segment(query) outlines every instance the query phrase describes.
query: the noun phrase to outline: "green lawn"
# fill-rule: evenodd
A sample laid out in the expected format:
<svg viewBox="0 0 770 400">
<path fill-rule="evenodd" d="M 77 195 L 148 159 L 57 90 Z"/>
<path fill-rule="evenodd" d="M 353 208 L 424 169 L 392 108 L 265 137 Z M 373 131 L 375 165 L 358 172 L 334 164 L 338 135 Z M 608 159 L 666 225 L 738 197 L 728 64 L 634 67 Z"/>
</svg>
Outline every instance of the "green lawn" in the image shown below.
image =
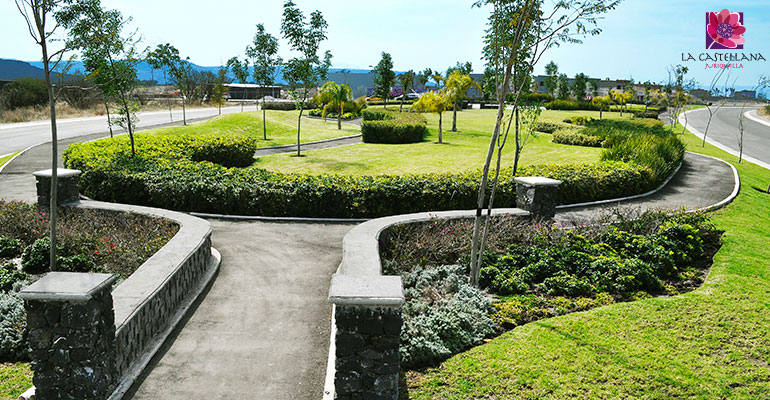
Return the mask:
<svg viewBox="0 0 770 400">
<path fill-rule="evenodd" d="M 306 152 L 306 157 L 299 159 L 288 154 L 260 157 L 253 166 L 274 171 L 312 173 L 316 174 L 329 173 L 361 175 L 442 172 L 455 172 L 481 168 L 495 123 L 496 110 L 466 110 L 458 113 L 458 132 L 451 132 L 451 111 L 444 114 L 444 144 L 438 144 L 438 115 L 426 113 L 430 135 L 425 142 L 399 145 L 367 143 Z M 557 144 L 551 142 L 551 135 L 540 134 L 528 143 L 522 154 L 522 164 L 593 162 L 599 160 L 601 149 Z M 546 111 L 540 116 L 541 121 L 559 122 L 571 116 L 582 115 L 598 118 L 598 112 L 586 111 Z M 503 158 L 505 165 L 512 165 L 514 146 L 512 137 L 504 149 Z M 612 118 L 618 118 L 618 114 L 612 114 Z"/>
<path fill-rule="evenodd" d="M 0 167 L 2 167 L 4 165 L 9 161 L 15 156 L 20 152 L 18 152 L 2 157 L 0 157 Z"/>
<path fill-rule="evenodd" d="M 262 140 L 263 135 L 262 124 L 262 112 L 255 111 L 223 115 L 201 123 L 148 130 L 141 134 L 173 135 L 180 134 L 201 134 L 205 135 L 224 134 L 232 134 L 243 135 L 258 138 L 260 147 L 295 144 L 297 139 L 297 121 L 298 111 L 287 111 L 267 110 L 267 134 L 268 140 Z M 360 134 L 360 127 L 343 122 L 342 129 L 338 131 L 336 120 L 329 119 L 325 122 L 319 119 L 303 118 L 301 126 L 301 139 L 302 143 L 346 136 Z"/>
<path fill-rule="evenodd" d="M 535 322 L 517 328 L 483 345 L 449 359 L 438 368 L 408 374 L 408 397 L 414 399 L 526 399 L 609 398 L 662 399 L 679 398 L 712 399 L 716 398 L 749 399 L 767 398 L 770 391 L 770 267 L 770 247 L 766 245 L 770 234 L 770 196 L 755 189 L 767 187 L 770 171 L 748 163 L 737 165 L 737 158 L 709 145 L 704 150 L 696 136 L 687 134 L 684 138 L 689 150 L 719 157 L 736 164 L 742 179 L 741 193 L 731 205 L 713 214 L 714 223 L 725 231 L 723 247 L 716 256 L 709 278 L 700 289 L 680 296 L 624 303 Z"/>
<path fill-rule="evenodd" d="M 0 363 L 0 400 L 16 400 L 21 394 L 32 386 L 32 373 L 29 367 L 28 363 Z"/>
</svg>

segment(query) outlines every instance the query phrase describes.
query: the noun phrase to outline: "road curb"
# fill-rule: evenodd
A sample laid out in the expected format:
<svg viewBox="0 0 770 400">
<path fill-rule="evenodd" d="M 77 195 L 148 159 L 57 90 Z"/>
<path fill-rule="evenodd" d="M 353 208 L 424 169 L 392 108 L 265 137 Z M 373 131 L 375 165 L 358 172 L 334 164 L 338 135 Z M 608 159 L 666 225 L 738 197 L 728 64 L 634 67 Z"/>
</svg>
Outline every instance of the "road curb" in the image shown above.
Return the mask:
<svg viewBox="0 0 770 400">
<path fill-rule="evenodd" d="M 750 111 L 746 111 L 743 115 L 745 116 L 749 119 L 760 124 L 770 127 L 770 120 L 767 119 L 759 116 L 757 113 L 757 110 L 748 110 Z"/>
<path fill-rule="evenodd" d="M 704 134 L 687 123 L 683 115 L 700 109 L 695 110 L 690 110 L 683 113 L 678 117 L 678 122 L 688 131 L 700 139 L 704 139 Z M 739 156 L 738 152 L 721 143 L 715 141 L 708 137 L 706 137 L 705 141 L 710 144 L 734 156 Z M 764 162 L 753 157 L 744 154 L 741 158 L 764 168 L 770 170 L 770 164 Z"/>
</svg>

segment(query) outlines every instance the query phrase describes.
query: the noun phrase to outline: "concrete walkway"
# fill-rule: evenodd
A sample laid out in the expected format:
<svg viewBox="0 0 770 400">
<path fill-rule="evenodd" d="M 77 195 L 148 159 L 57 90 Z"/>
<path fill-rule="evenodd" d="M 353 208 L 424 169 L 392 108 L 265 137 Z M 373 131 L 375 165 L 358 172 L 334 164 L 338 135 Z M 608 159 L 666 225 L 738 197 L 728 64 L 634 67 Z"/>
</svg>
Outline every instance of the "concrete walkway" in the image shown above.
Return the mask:
<svg viewBox="0 0 770 400">
<path fill-rule="evenodd" d="M 229 398 L 252 399 L 318 399 L 322 398 L 328 353 L 331 312 L 327 299 L 330 278 L 341 262 L 343 237 L 354 225 L 297 224 L 256 222 L 229 222 L 213 220 L 213 246 L 223 254 L 219 275 L 198 308 L 172 341 L 156 358 L 141 381 L 134 387 L 135 393 L 126 399 L 224 399 Z"/>
</svg>

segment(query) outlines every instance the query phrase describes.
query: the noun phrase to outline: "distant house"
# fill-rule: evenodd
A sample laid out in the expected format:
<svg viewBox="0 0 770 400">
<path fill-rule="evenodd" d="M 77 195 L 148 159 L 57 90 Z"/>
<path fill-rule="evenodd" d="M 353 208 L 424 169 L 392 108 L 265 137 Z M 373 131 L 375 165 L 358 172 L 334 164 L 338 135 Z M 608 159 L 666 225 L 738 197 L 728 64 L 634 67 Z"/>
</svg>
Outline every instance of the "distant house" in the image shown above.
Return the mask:
<svg viewBox="0 0 770 400">
<path fill-rule="evenodd" d="M 225 84 L 228 90 L 227 92 L 231 100 L 254 100 L 263 98 L 265 96 L 269 96 L 280 99 L 282 87 L 280 86 L 265 86 L 254 84 L 234 84 Z"/>
<path fill-rule="evenodd" d="M 632 81 L 628 80 L 613 80 L 608 78 L 603 80 L 601 80 L 594 78 L 588 78 L 588 82 L 592 81 L 596 82 L 597 88 L 597 96 L 604 96 L 608 94 L 613 90 L 625 91 L 626 86 Z M 548 93 L 545 83 L 547 76 L 543 75 L 540 75 L 533 77 L 534 87 L 538 93 Z M 633 89 L 635 93 L 635 101 L 644 101 L 645 97 L 645 85 L 640 83 L 633 83 Z M 586 98 L 589 99 L 594 96 L 591 89 L 591 85 L 589 83 L 586 88 Z M 654 84 L 650 86 L 650 90 L 656 90 L 661 88 L 661 85 Z M 572 77 L 568 79 L 570 86 L 575 81 Z"/>
</svg>

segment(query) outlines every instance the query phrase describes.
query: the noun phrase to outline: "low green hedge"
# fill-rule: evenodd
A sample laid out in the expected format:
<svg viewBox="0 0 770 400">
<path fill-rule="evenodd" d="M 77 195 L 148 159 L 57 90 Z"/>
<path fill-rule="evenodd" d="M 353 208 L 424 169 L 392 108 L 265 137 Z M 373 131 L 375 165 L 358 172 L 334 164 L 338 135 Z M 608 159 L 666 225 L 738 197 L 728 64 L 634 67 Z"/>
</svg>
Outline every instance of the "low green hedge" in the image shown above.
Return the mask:
<svg viewBox="0 0 770 400">
<path fill-rule="evenodd" d="M 415 143 L 423 141 L 428 132 L 427 125 L 427 121 L 423 115 L 419 114 L 403 112 L 394 112 L 386 110 L 366 109 L 362 112 L 363 120 L 361 129 L 363 142 L 368 143 L 381 143 L 392 144 Z"/>
<path fill-rule="evenodd" d="M 561 100 L 555 100 L 546 104 L 545 107 L 550 110 L 579 110 L 600 111 L 600 108 L 588 101 Z"/>
<path fill-rule="evenodd" d="M 187 211 L 250 215 L 324 217 L 374 217 L 430 210 L 469 209 L 475 207 L 480 171 L 457 174 L 423 174 L 363 176 L 284 174 L 253 168 L 229 168 L 206 161 L 194 162 L 188 153 L 178 150 L 179 144 L 164 137 L 137 135 L 137 158 L 131 159 L 128 141 L 120 139 L 72 145 L 64 154 L 66 166 L 84 171 L 80 180 L 81 191 L 87 196 L 101 200 L 144 205 Z M 641 193 L 655 186 L 651 171 L 622 162 L 602 162 L 593 164 L 549 165 L 523 166 L 519 176 L 544 176 L 565 181 L 560 188 L 560 202 L 564 204 L 619 197 L 634 193 Z M 496 204 L 501 207 L 515 205 L 515 187 L 509 172 L 501 172 Z M 169 150 L 165 152 L 158 151 L 155 140 L 162 142 Z"/>
<path fill-rule="evenodd" d="M 657 111 L 651 110 L 647 110 L 649 111 L 637 111 L 633 112 L 633 118 L 642 118 L 657 119 L 660 113 Z"/>
<path fill-rule="evenodd" d="M 552 141 L 555 143 L 570 145 L 590 147 L 602 147 L 605 140 L 601 137 L 583 134 L 581 129 L 561 129 L 554 132 Z"/>
</svg>

